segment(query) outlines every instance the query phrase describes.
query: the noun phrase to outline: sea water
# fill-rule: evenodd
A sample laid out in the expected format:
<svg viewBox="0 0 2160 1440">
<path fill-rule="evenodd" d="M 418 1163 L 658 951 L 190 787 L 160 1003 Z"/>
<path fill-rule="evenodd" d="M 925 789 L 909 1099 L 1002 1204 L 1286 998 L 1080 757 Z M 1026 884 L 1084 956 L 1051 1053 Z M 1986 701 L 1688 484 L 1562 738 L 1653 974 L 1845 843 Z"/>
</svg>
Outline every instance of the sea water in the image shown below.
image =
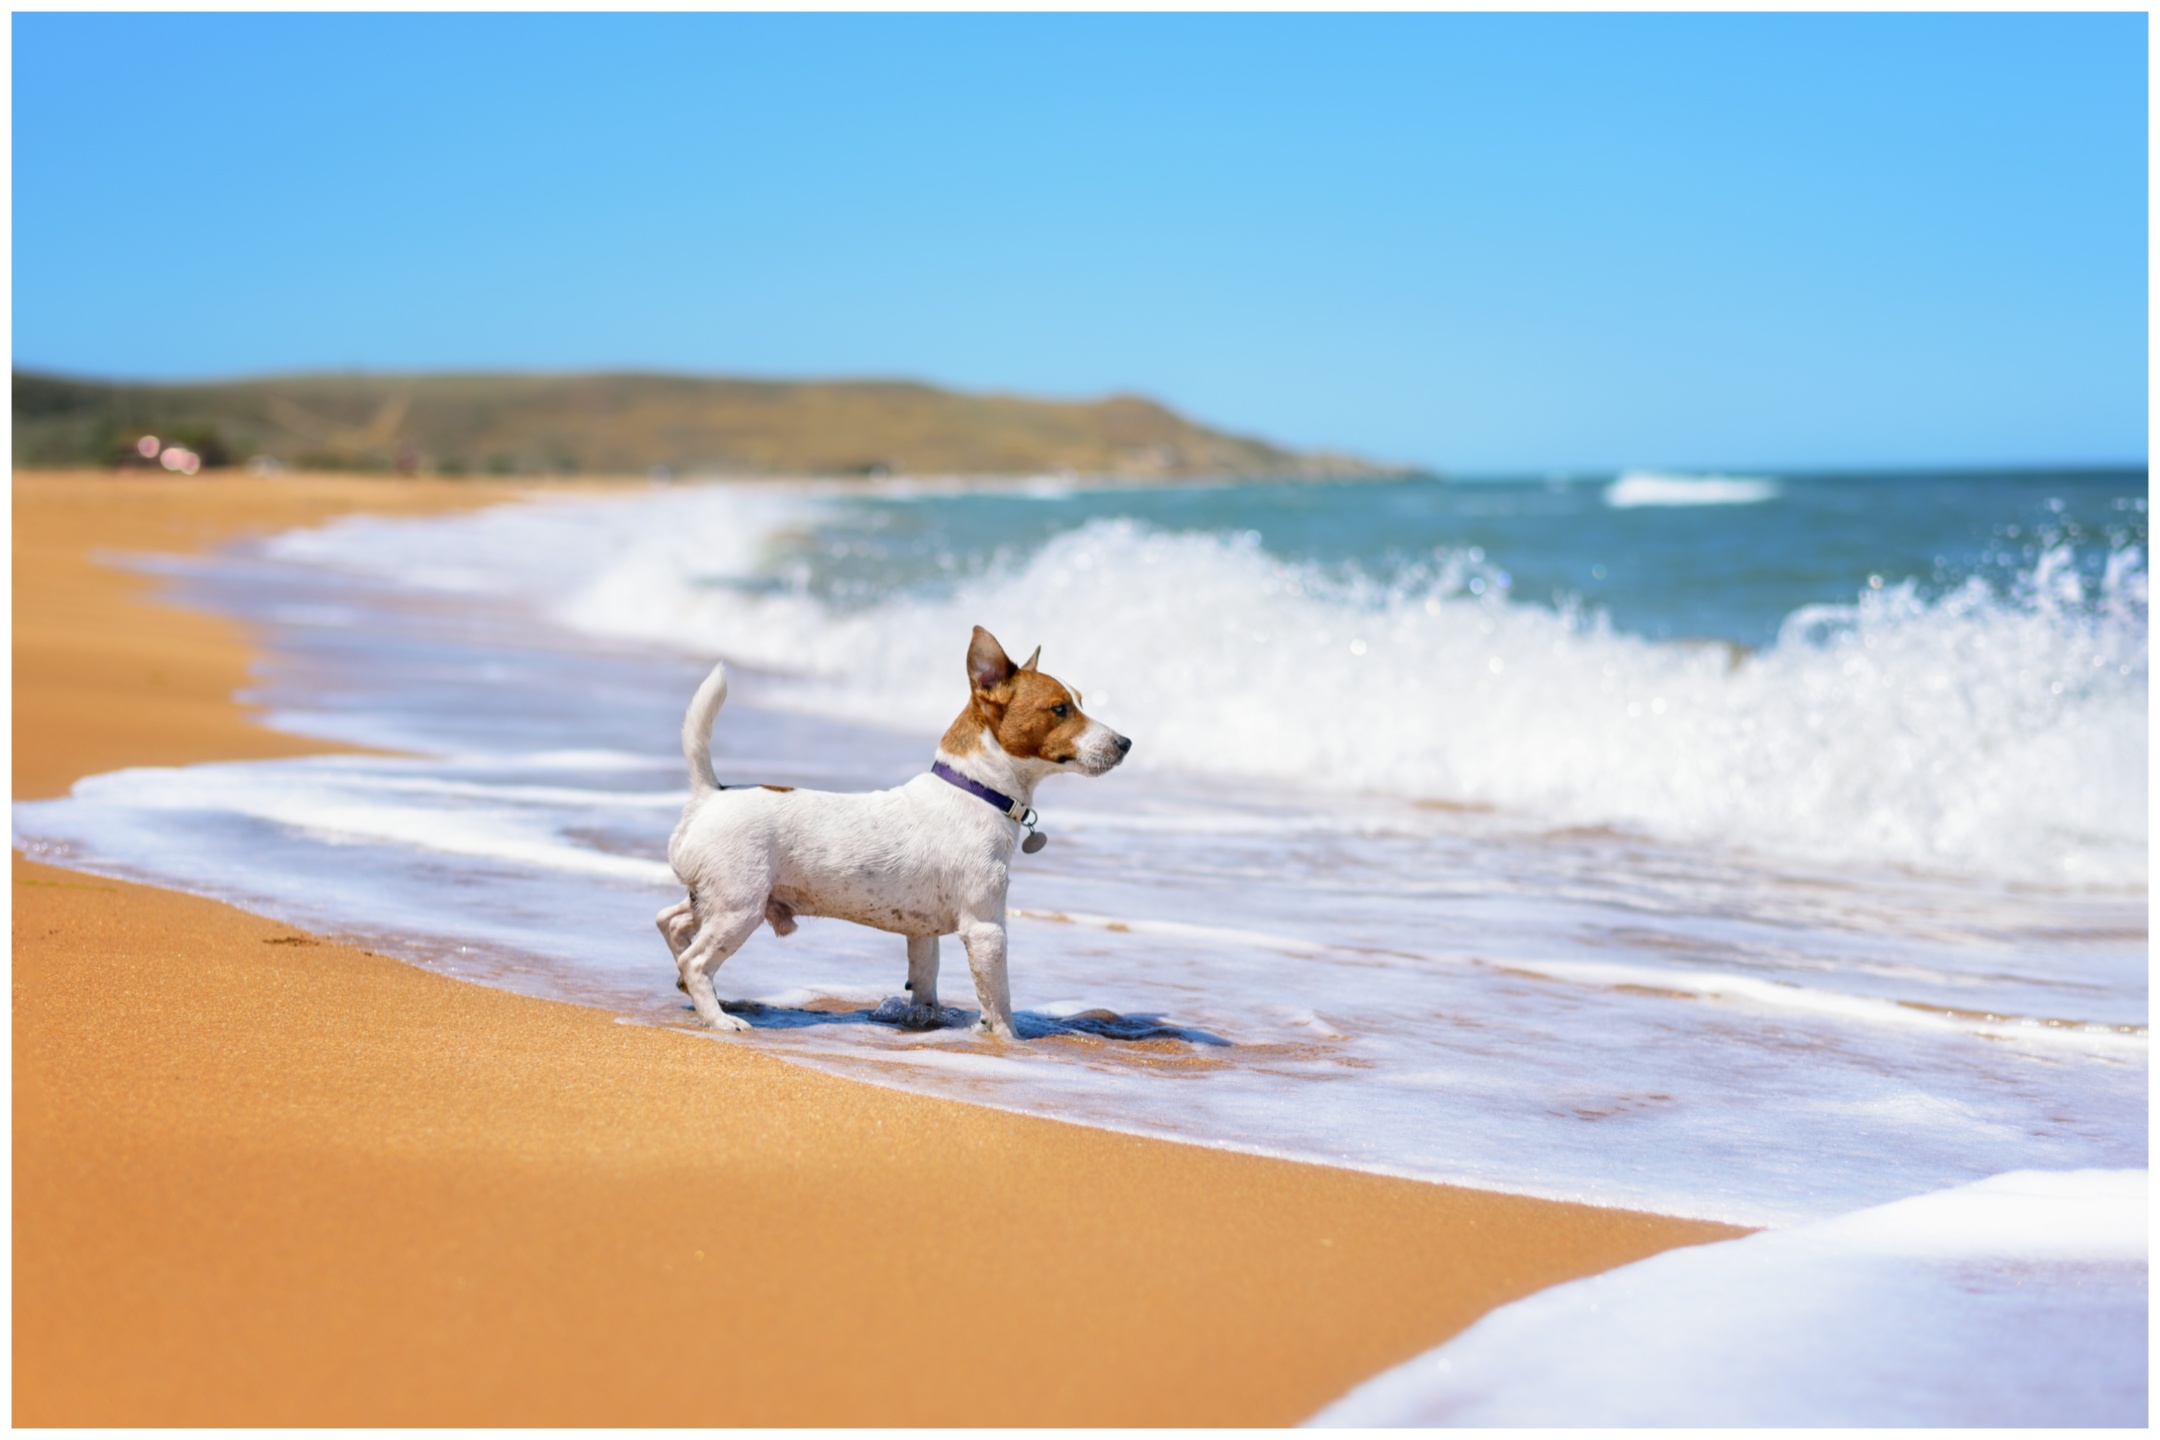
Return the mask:
<svg viewBox="0 0 2160 1440">
<path fill-rule="evenodd" d="M 735 680 L 713 744 L 721 780 L 869 790 L 918 774 L 965 697 L 963 654 L 976 622 L 1080 691 L 1088 710 L 1136 740 L 1130 761 L 1103 779 L 1053 779 L 1036 796 L 1050 847 L 1013 864 L 1012 981 L 1025 1047 L 880 1021 L 905 972 L 900 939 L 826 920 L 751 940 L 717 977 L 765 1050 L 844 1075 L 1112 1128 L 1421 1178 L 1764 1226 L 1802 1227 L 2014 1172 L 2123 1173 L 2146 1165 L 2147 500 L 2141 471 L 1996 475 L 1686 476 L 1096 489 L 1051 476 L 996 488 L 700 485 L 538 500 L 443 519 L 349 519 L 161 566 L 182 599 L 246 618 L 266 645 L 258 698 L 281 728 L 410 752 L 126 771 L 14 812 L 17 844 L 74 865 L 210 893 L 467 978 L 604 1006 L 637 1023 L 689 1023 L 651 914 L 678 897 L 664 843 L 686 791 L 674 732 L 705 666 L 725 656 Z M 965 962 L 949 942 L 942 998 L 972 1019 Z M 1953 1363 L 1987 1366 L 1988 1327 Z"/>
</svg>

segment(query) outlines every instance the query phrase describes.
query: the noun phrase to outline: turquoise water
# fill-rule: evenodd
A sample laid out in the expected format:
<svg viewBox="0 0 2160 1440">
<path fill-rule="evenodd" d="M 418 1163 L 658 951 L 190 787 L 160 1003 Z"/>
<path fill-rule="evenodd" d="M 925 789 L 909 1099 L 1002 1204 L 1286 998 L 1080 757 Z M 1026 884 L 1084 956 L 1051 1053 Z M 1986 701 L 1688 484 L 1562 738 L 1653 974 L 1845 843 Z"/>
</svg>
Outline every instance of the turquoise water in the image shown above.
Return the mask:
<svg viewBox="0 0 2160 1440">
<path fill-rule="evenodd" d="M 874 603 L 898 588 L 936 585 L 1023 560 L 1058 534 L 1095 519 L 1128 518 L 1163 531 L 1254 534 L 1267 554 L 1391 586 L 1456 561 L 1474 578 L 1522 602 L 1607 613 L 1616 629 L 1655 639 L 1718 638 L 1755 648 L 1772 642 L 1784 617 L 1807 604 L 1848 602 L 1874 582 L 1916 581 L 1920 595 L 1934 599 L 1976 575 L 2006 592 L 2051 549 L 2071 547 L 2077 573 L 2097 589 L 2110 553 L 2147 545 L 2147 480 L 2141 470 L 1844 474 L 1764 477 L 1759 501 L 1611 505 L 1615 476 L 1092 491 L 1060 489 L 863 501 L 787 547 L 775 570 L 840 603 Z"/>
</svg>

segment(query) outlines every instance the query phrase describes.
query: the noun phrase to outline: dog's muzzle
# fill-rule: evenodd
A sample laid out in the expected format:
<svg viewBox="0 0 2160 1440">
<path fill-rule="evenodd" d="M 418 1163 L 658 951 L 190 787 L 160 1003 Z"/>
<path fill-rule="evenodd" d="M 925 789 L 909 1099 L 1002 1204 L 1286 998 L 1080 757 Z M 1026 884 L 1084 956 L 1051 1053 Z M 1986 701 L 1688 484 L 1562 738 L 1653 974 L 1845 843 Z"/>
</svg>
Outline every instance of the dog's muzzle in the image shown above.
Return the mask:
<svg viewBox="0 0 2160 1440">
<path fill-rule="evenodd" d="M 1080 767 L 1089 775 L 1100 775 L 1117 766 L 1131 750 L 1132 740 L 1098 724 L 1091 728 L 1077 748 Z"/>
</svg>

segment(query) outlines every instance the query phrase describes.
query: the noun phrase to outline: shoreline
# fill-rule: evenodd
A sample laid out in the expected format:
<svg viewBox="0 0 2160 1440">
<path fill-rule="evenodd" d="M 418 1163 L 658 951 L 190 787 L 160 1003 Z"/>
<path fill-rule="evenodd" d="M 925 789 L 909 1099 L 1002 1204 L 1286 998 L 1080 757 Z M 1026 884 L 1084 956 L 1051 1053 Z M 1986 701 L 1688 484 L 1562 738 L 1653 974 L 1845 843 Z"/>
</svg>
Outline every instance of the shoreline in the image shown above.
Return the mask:
<svg viewBox="0 0 2160 1440">
<path fill-rule="evenodd" d="M 38 865 L 15 856 L 15 1423 L 1291 1424 L 1514 1298 L 1674 1247 L 1745 1233 L 1729 1226 L 1448 1187 L 1119 1134 L 832 1078 L 738 1043 L 615 1022 L 609 1013 L 457 982 L 204 899 Z M 16 798 L 63 793 L 76 777 L 122 767 L 349 749 L 260 728 L 231 696 L 248 680 L 248 638 L 229 620 L 154 603 L 154 578 L 96 564 L 91 552 L 190 549 L 355 511 L 415 514 L 588 486 L 346 477 L 139 478 L 83 473 L 15 476 Z"/>
</svg>

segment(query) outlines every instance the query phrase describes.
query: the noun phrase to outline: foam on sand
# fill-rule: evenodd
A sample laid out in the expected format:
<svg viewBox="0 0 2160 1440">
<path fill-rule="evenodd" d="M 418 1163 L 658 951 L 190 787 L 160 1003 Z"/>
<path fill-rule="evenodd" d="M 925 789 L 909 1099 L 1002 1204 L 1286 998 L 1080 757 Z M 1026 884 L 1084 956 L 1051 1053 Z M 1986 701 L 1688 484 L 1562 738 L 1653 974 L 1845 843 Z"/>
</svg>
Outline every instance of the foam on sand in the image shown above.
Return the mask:
<svg viewBox="0 0 2160 1440">
<path fill-rule="evenodd" d="M 1363 1385 L 1310 1422 L 1328 1426 L 1792 1426 L 2143 1426 L 2147 1417 L 2147 1171 L 2025 1172 L 1880 1206 L 1816 1224 L 1675 1252 L 1544 1292 L 1492 1313 L 1453 1341 Z"/>
</svg>

